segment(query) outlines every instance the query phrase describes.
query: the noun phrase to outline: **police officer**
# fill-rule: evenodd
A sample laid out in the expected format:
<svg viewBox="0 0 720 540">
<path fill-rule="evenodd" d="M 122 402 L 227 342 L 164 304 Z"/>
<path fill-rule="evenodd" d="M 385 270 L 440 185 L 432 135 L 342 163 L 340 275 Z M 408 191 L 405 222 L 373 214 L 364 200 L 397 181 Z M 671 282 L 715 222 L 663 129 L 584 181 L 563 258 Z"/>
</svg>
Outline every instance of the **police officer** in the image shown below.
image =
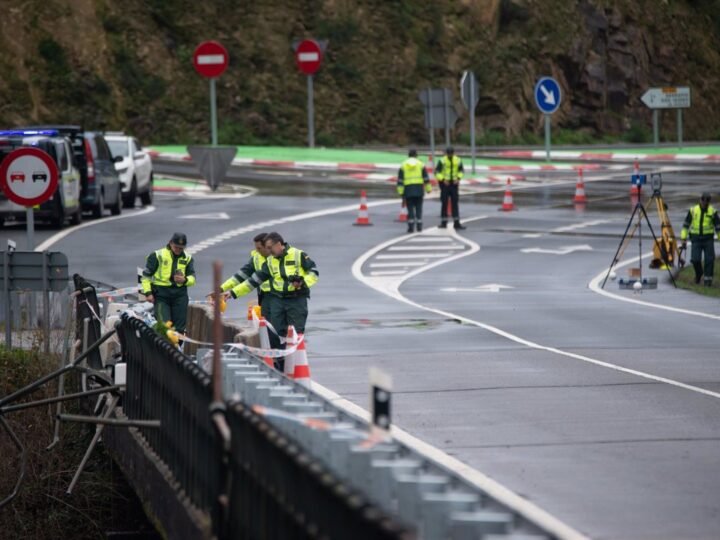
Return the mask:
<svg viewBox="0 0 720 540">
<path fill-rule="evenodd" d="M 187 238 L 185 234 L 176 232 L 165 247 L 148 255 L 141 279 L 142 292 L 150 302 L 154 303 L 154 312 L 157 319 L 165 322 L 172 321 L 175 328 L 179 333 L 184 333 L 186 328 L 188 300 L 187 287 L 193 286 L 196 280 L 193 260 L 191 256 L 183 251 L 187 244 Z"/>
<path fill-rule="evenodd" d="M 447 213 L 448 200 L 450 200 L 453 220 L 454 220 L 454 228 L 460 230 L 467 229 L 461 223 L 459 217 L 459 195 L 458 190 L 460 181 L 463 177 L 464 171 L 463 165 L 461 160 L 458 156 L 454 155 L 454 147 L 447 147 L 446 154 L 438 162 L 435 171 L 435 177 L 439 184 L 441 193 L 441 221 L 440 228 L 446 228 L 448 216 Z"/>
<path fill-rule="evenodd" d="M 251 251 L 249 261 L 231 277 L 224 282 L 221 286 L 221 291 L 226 292 L 248 279 L 255 273 L 260 271 L 267 258 L 270 253 L 266 247 L 264 242 L 268 233 L 260 233 L 253 238 L 255 248 Z M 266 293 L 270 291 L 270 282 L 264 281 L 257 289 L 258 303 L 261 307 L 261 313 L 263 317 L 267 318 L 267 310 Z"/>
<path fill-rule="evenodd" d="M 423 199 L 425 193 L 430 193 L 432 189 L 428 175 L 424 165 L 417 157 L 417 151 L 411 148 L 408 153 L 408 157 L 402 164 L 398 172 L 397 191 L 399 195 L 405 199 L 408 212 L 408 233 L 413 233 L 416 226 L 419 233 L 423 230 L 422 217 Z"/>
<path fill-rule="evenodd" d="M 691 260 L 695 273 L 695 283 L 699 284 L 702 276 L 704 286 L 711 286 L 714 273 L 714 261 L 715 257 L 714 242 L 714 236 L 720 237 L 720 217 L 714 207 L 710 205 L 711 195 L 706 192 L 701 194 L 700 203 L 690 208 L 686 217 L 681 231 L 682 247 L 686 248 L 687 244 L 688 232 L 692 243 Z M 701 260 L 704 253 L 704 272 Z"/>
<path fill-rule="evenodd" d="M 249 278 L 230 289 L 229 293 L 232 298 L 244 296 L 267 280 L 271 288 L 265 296 L 268 320 L 278 334 L 276 337 L 270 331 L 271 345 L 275 348 L 285 348 L 279 341 L 273 344 L 272 338 L 279 340 L 278 336 L 285 336 L 289 325 L 293 325 L 296 331 L 304 334 L 308 311 L 307 301 L 310 296 L 310 289 L 320 278 L 315 262 L 303 251 L 287 244 L 279 233 L 271 232 L 266 236 L 264 243 L 269 255 L 259 271 L 254 272 Z M 284 370 L 284 360 L 279 360 L 275 366 L 280 370 Z"/>
</svg>

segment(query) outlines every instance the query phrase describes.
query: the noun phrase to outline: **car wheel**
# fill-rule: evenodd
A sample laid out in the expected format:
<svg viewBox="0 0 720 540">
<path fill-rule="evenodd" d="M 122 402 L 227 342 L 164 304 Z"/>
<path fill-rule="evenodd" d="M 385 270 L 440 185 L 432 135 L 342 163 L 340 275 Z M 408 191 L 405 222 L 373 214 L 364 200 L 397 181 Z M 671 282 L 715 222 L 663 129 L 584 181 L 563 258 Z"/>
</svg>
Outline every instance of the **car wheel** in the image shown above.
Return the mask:
<svg viewBox="0 0 720 540">
<path fill-rule="evenodd" d="M 146 191 L 140 195 L 141 203 L 145 206 L 152 205 L 153 201 L 153 178 L 152 173 L 148 185 L 147 191 Z"/>
<path fill-rule="evenodd" d="M 98 195 L 98 201 L 96 205 L 92 210 L 92 214 L 94 218 L 102 218 L 105 210 L 104 201 L 104 196 L 101 190 Z"/>
<path fill-rule="evenodd" d="M 122 211 L 122 194 L 120 184 L 118 184 L 117 189 L 117 194 L 115 204 L 110 206 L 111 214 L 114 216 L 120 215 Z"/>
<path fill-rule="evenodd" d="M 135 201 L 137 194 L 137 181 L 135 177 L 133 177 L 129 191 L 123 195 L 123 204 L 125 208 L 134 208 Z"/>
<path fill-rule="evenodd" d="M 71 225 L 80 225 L 82 222 L 82 208 L 80 204 L 78 204 L 78 207 L 76 211 L 72 216 L 70 220 Z"/>
</svg>

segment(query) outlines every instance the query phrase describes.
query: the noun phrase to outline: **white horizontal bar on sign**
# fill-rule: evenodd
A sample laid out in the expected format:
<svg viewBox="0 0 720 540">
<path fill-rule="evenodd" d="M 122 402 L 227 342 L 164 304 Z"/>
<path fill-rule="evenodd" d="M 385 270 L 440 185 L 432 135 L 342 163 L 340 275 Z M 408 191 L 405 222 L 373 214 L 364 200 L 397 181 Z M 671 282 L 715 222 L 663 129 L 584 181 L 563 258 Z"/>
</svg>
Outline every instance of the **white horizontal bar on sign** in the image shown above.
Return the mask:
<svg viewBox="0 0 720 540">
<path fill-rule="evenodd" d="M 420 262 L 412 262 L 380 263 L 371 263 L 370 266 L 372 268 L 380 268 L 387 267 L 385 268 L 396 267 L 400 267 L 423 266 L 429 263 L 428 261 L 424 261 Z"/>
<path fill-rule="evenodd" d="M 299 53 L 298 58 L 299 62 L 315 62 L 319 61 L 319 54 L 316 52 L 306 52 L 302 53 Z"/>
<path fill-rule="evenodd" d="M 442 258 L 447 257 L 451 255 L 451 253 L 444 252 L 446 253 L 431 253 L 417 254 L 399 255 L 401 254 L 393 255 L 378 255 L 374 258 L 379 259 L 406 259 L 429 258 Z"/>
<path fill-rule="evenodd" d="M 420 246 L 422 245 L 412 246 L 397 246 L 388 248 L 388 251 L 415 251 L 433 249 L 460 250 L 465 249 L 465 246 L 460 244 L 448 244 L 440 246 L 436 245 Z"/>
<path fill-rule="evenodd" d="M 213 54 L 209 55 L 198 55 L 197 60 L 198 65 L 209 65 L 224 64 L 225 62 L 224 55 L 220 54 Z"/>
</svg>

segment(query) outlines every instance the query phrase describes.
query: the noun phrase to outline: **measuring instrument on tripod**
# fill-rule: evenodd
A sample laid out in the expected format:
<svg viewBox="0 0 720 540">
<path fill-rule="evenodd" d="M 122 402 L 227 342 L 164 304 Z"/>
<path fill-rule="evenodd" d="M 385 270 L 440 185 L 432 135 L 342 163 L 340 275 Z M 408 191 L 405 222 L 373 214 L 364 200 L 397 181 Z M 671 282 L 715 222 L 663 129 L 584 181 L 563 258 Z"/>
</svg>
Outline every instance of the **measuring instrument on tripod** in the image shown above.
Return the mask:
<svg viewBox="0 0 720 540">
<path fill-rule="evenodd" d="M 647 225 L 654 240 L 653 249 L 653 258 L 650 264 L 650 268 L 666 268 L 673 286 L 677 287 L 672 271 L 677 256 L 677 261 L 680 266 L 684 265 L 681 252 L 677 247 L 677 243 L 672 226 L 667 215 L 667 206 L 664 201 L 661 193 L 662 185 L 662 178 L 661 173 L 651 173 L 650 181 L 653 192 L 650 202 L 655 202 L 660 220 L 661 234 L 660 239 L 656 236 L 642 201 L 642 186 L 647 185 L 647 175 L 636 172 L 630 176 L 633 192 L 637 190 L 637 199 L 615 255 L 601 286 L 603 289 L 608 279 L 614 272 L 614 268 L 622 257 L 625 250 L 636 233 L 638 241 L 638 268 L 631 269 L 631 279 L 626 281 L 621 279 L 620 284 L 621 288 L 632 288 L 636 290 L 657 288 L 657 277 L 642 278 L 642 228 L 643 220 Z"/>
</svg>

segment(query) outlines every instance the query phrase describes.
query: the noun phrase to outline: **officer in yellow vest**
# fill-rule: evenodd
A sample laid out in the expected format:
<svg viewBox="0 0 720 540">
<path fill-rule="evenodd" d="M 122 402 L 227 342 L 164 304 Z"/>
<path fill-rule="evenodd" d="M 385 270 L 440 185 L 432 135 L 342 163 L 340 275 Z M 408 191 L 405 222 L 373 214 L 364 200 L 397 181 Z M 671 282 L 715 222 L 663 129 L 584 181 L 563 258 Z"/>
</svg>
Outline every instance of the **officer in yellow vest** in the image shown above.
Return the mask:
<svg viewBox="0 0 720 540">
<path fill-rule="evenodd" d="M 221 291 L 226 292 L 248 279 L 255 273 L 260 271 L 270 252 L 266 247 L 264 242 L 268 233 L 260 233 L 253 238 L 255 248 L 251 251 L 249 261 L 231 277 L 224 282 L 221 286 Z M 258 303 L 261 307 L 261 315 L 267 319 L 267 304 L 266 300 L 267 294 L 270 290 L 270 283 L 266 280 L 257 289 Z"/>
<path fill-rule="evenodd" d="M 397 189 L 398 194 L 405 199 L 408 213 L 408 233 L 413 233 L 416 226 L 419 233 L 423 230 L 422 215 L 424 193 L 430 193 L 432 188 L 430 182 L 424 163 L 417 158 L 417 151 L 411 148 L 408 153 L 408 157 L 402 164 L 398 172 Z"/>
<path fill-rule="evenodd" d="M 459 216 L 459 182 L 463 178 L 464 170 L 462 162 L 458 156 L 454 155 L 454 147 L 447 147 L 445 156 L 438 160 L 435 171 L 435 177 L 440 187 L 441 195 L 441 221 L 440 228 L 446 228 L 448 216 L 447 213 L 448 200 L 450 201 L 453 221 L 455 229 L 461 230 L 466 228 L 461 224 Z"/>
<path fill-rule="evenodd" d="M 259 271 L 254 272 L 249 278 L 230 289 L 230 297 L 235 298 L 246 295 L 267 280 L 271 288 L 265 296 L 268 320 L 278 334 L 277 337 L 270 331 L 271 345 L 275 348 L 284 348 L 278 337 L 287 335 L 288 326 L 292 324 L 297 332 L 304 334 L 308 311 L 307 301 L 310 296 L 310 288 L 318 282 L 319 274 L 315 262 L 303 251 L 287 244 L 278 232 L 270 232 L 263 241 L 270 253 Z M 284 367 L 284 360 L 276 362 L 276 367 L 281 371 Z"/>
<path fill-rule="evenodd" d="M 695 283 L 699 284 L 702 277 L 704 285 L 708 287 L 712 285 L 715 255 L 714 244 L 714 237 L 720 238 L 720 217 L 714 207 L 710 205 L 711 195 L 706 192 L 701 195 L 700 203 L 691 207 L 684 221 L 681 233 L 682 247 L 686 249 L 688 234 L 692 243 L 691 255 L 690 259 L 695 272 Z M 701 261 L 704 254 L 704 269 Z"/>
<path fill-rule="evenodd" d="M 165 322 L 172 321 L 176 330 L 181 333 L 185 332 L 187 318 L 188 298 L 187 287 L 193 286 L 196 282 L 193 258 L 184 251 L 187 244 L 187 238 L 185 234 L 176 232 L 165 247 L 148 255 L 141 279 L 142 292 L 150 302 L 154 303 L 154 312 L 157 319 Z"/>
</svg>

